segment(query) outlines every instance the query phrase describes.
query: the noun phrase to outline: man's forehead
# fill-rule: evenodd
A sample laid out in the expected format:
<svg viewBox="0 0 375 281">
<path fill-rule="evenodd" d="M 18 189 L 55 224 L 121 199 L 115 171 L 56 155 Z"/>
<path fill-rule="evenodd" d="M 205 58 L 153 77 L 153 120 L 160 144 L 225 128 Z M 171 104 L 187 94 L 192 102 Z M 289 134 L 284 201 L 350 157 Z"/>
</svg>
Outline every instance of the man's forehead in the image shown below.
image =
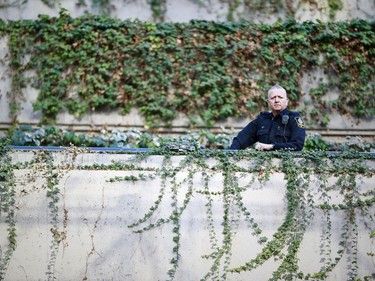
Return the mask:
<svg viewBox="0 0 375 281">
<path fill-rule="evenodd" d="M 282 89 L 273 89 L 273 90 L 269 92 L 269 97 L 277 96 L 281 96 L 285 97 L 286 96 L 286 92 Z"/>
</svg>

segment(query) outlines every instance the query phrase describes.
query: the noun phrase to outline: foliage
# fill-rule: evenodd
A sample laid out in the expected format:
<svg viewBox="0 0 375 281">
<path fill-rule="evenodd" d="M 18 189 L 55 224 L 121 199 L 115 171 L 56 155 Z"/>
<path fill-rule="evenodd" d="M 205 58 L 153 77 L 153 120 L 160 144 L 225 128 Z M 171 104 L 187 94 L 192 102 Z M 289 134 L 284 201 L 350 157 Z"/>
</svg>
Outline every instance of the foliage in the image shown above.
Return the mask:
<svg viewBox="0 0 375 281">
<path fill-rule="evenodd" d="M 0 33 L 8 38 L 10 52 L 13 83 L 10 93 L 15 123 L 18 108 L 17 103 L 22 97 L 23 88 L 30 84 L 40 91 L 33 108 L 42 113 L 42 124 L 53 123 L 60 112 L 68 111 L 78 118 L 90 111 L 120 110 L 125 114 L 132 108 L 137 108 L 149 127 L 157 127 L 162 124 L 170 125 L 179 114 L 187 117 L 192 125 L 212 126 L 216 121 L 229 117 L 254 116 L 265 107 L 265 93 L 272 84 L 279 82 L 287 89 L 291 107 L 303 107 L 300 101 L 304 94 L 301 90 L 301 80 L 304 73 L 323 68 L 329 81 L 320 83 L 318 87 L 310 90 L 312 103 L 304 109 L 307 120 L 325 125 L 329 122 L 328 114 L 333 110 L 363 118 L 373 116 L 375 111 L 373 95 L 374 91 L 374 23 L 358 19 L 346 22 L 329 23 L 299 22 L 291 19 L 271 25 L 246 22 L 213 22 L 194 20 L 188 23 L 155 23 L 126 20 L 122 21 L 102 16 L 89 15 L 73 19 L 65 10 L 61 10 L 59 18 L 42 15 L 35 21 L 23 20 L 0 24 Z M 329 100 L 325 93 L 337 88 L 341 92 L 337 98 Z M 33 77 L 25 77 L 31 70 L 36 72 Z"/>
<path fill-rule="evenodd" d="M 77 155 L 83 152 L 72 147 L 64 152 L 66 160 L 60 164 L 54 163 L 51 152 L 43 151 L 37 152 L 32 161 L 21 164 L 12 164 L 9 160 L 8 151 L 3 148 L 1 166 L 2 184 L 12 186 L 14 182 L 13 171 L 19 169 L 33 169 L 45 178 L 45 183 L 42 189 L 46 190 L 51 214 L 52 249 L 46 274 L 50 278 L 54 278 L 54 262 L 59 246 L 65 239 L 65 231 L 57 224 L 64 216 L 57 205 L 61 198 L 59 179 L 73 169 L 132 171 L 148 172 L 137 176 L 108 178 L 107 183 L 152 179 L 159 177 L 161 181 L 159 195 L 150 208 L 139 220 L 128 225 L 136 234 L 162 227 L 166 224 L 172 224 L 170 271 L 166 272 L 170 280 L 174 280 L 182 255 L 181 242 L 181 218 L 191 202 L 195 197 L 202 196 L 207 199 L 206 209 L 207 221 L 212 252 L 201 257 L 212 261 L 212 266 L 202 280 L 230 280 L 230 275 L 258 268 L 271 259 L 275 259 L 278 267 L 273 273 L 271 280 L 325 280 L 339 263 L 348 263 L 347 272 L 348 280 L 358 280 L 361 266 L 357 257 L 358 223 L 364 223 L 369 233 L 369 238 L 374 240 L 374 222 L 373 211 L 375 200 L 373 190 L 365 191 L 361 189 L 362 181 L 357 179 L 374 177 L 374 170 L 369 163 L 375 160 L 374 155 L 345 152 L 334 154 L 319 151 L 296 154 L 288 152 L 270 152 L 246 151 L 226 152 L 218 150 L 199 150 L 181 153 L 160 149 L 137 155 L 126 162 L 99 165 L 95 163 L 90 166 L 78 167 L 74 165 Z M 271 237 L 264 236 L 261 222 L 257 222 L 246 206 L 244 192 L 255 184 L 268 181 L 271 174 L 276 172 L 283 172 L 285 181 L 286 215 L 281 225 Z M 311 221 L 322 212 L 326 221 L 326 225 L 321 242 L 322 269 L 312 273 L 303 272 L 300 266 L 299 253 L 303 239 Z M 231 266 L 233 243 L 240 220 L 245 221 L 252 236 L 256 237 L 262 248 L 256 257 L 236 267 Z M 332 237 L 332 215 L 338 212 L 343 215 L 342 231 L 338 249 L 333 252 Z M 138 165 L 152 155 L 163 155 L 164 161 L 160 168 Z M 213 204 L 219 197 L 222 204 L 222 223 L 218 226 L 213 221 Z M 2 189 L 1 211 L 5 211 L 3 202 L 14 202 L 16 195 L 13 188 Z M 171 204 L 170 214 L 165 217 L 156 218 L 165 201 Z M 11 221 L 8 237 L 12 237 L 11 249 L 15 250 L 14 220 L 10 215 Z M 222 187 L 214 186 L 211 183 L 212 176 L 218 173 L 222 175 Z M 333 203 L 331 196 L 338 192 L 343 200 L 339 204 Z M 196 186 L 193 177 L 201 174 L 203 185 Z M 0 256 L 1 266 L 10 260 L 10 255 Z M 184 155 L 177 162 L 171 157 Z M 372 258 L 375 253 L 369 252 L 367 257 Z M 2 275 L 6 273 L 6 267 L 2 266 Z M 368 280 L 372 276 L 364 276 L 364 280 Z M 328 177 L 335 180 L 328 183 Z M 68 222 L 63 222 L 64 228 Z"/>
<path fill-rule="evenodd" d="M 0 244 L 0 280 L 3 280 L 9 263 L 11 259 L 13 253 L 17 245 L 16 234 L 16 224 L 15 213 L 16 209 L 15 200 L 16 193 L 15 188 L 15 184 L 14 171 L 11 162 L 11 157 L 7 153 L 6 149 L 1 142 L 0 145 L 0 223 L 7 225 L 8 234 L 6 244 Z"/>
<path fill-rule="evenodd" d="M 115 129 L 110 132 L 103 129 L 100 133 L 84 134 L 78 134 L 73 131 L 63 129 L 53 126 L 44 126 L 36 128 L 24 125 L 12 130 L 8 132 L 8 136 L 0 138 L 0 143 L 4 143 L 15 146 L 63 146 L 67 147 L 73 145 L 79 147 L 98 147 L 121 148 L 157 148 L 163 146 L 168 146 L 169 143 L 196 143 L 203 147 L 213 149 L 225 149 L 229 148 L 232 138 L 231 134 L 225 133 L 214 134 L 207 131 L 191 132 L 184 135 L 172 137 L 154 134 L 150 132 L 144 132 L 134 129 L 123 131 Z"/>
<path fill-rule="evenodd" d="M 193 132 L 187 132 L 186 134 L 174 137 L 170 136 L 154 134 L 150 132 L 144 132 L 134 129 L 123 131 L 116 129 L 109 131 L 103 130 L 99 133 L 84 134 L 80 134 L 53 126 L 45 126 L 34 128 L 30 126 L 21 126 L 8 132 L 8 136 L 0 138 L 0 143 L 15 146 L 59 146 L 68 147 L 72 145 L 78 147 L 98 147 L 121 148 L 167 148 L 171 150 L 189 150 L 189 146 L 194 145 L 190 150 L 195 150 L 196 148 L 215 149 L 229 149 L 231 143 L 234 136 L 233 132 L 224 129 L 222 133 L 214 133 L 204 130 Z M 329 142 L 325 140 L 318 134 L 307 134 L 304 149 L 306 151 L 313 151 L 317 150 L 328 151 L 349 151 L 370 152 L 375 150 L 375 144 L 372 142 L 367 142 L 359 138 L 348 137 L 346 141 L 341 143 Z"/>
<path fill-rule="evenodd" d="M 130 148 L 152 148 L 160 146 L 160 142 L 165 140 L 163 138 L 155 136 L 149 133 L 143 133 L 137 130 L 130 130 L 126 132 L 115 130 L 108 132 L 104 130 L 99 134 L 78 134 L 73 131 L 66 130 L 51 126 L 45 126 L 35 129 L 30 126 L 22 126 L 10 132 L 8 136 L 3 138 L 4 141 L 9 139 L 8 144 L 18 146 L 63 146 L 68 147 L 72 145 L 80 147 L 107 147 Z"/>
<path fill-rule="evenodd" d="M 195 192 L 207 196 L 207 218 L 213 252 L 202 257 L 212 261 L 212 268 L 201 280 L 227 280 L 229 274 L 238 273 L 257 268 L 272 258 L 282 261 L 270 280 L 325 280 L 341 260 L 344 252 L 348 253 L 348 278 L 355 281 L 358 277 L 358 270 L 360 266 L 356 257 L 357 251 L 357 234 L 356 216 L 360 213 L 364 214 L 364 220 L 368 221 L 370 226 L 375 222 L 370 210 L 374 205 L 373 194 L 367 193 L 361 193 L 355 180 L 356 175 L 360 174 L 367 178 L 373 176 L 373 169 L 366 166 L 362 159 L 350 154 L 341 154 L 333 156 L 320 152 L 302 154 L 298 162 L 292 154 L 283 152 L 272 153 L 247 152 L 230 154 L 216 151 L 203 154 L 194 152 L 188 155 L 177 165 L 171 167 L 168 155 L 160 173 L 155 172 L 162 177 L 162 187 L 158 198 L 144 217 L 129 226 L 138 234 L 161 226 L 168 223 L 174 223 L 173 251 L 176 255 L 170 262 L 172 268 L 168 273 L 172 280 L 179 260 L 178 254 L 180 235 L 179 230 L 180 226 L 179 221 Z M 243 178 L 247 173 L 255 173 L 260 181 L 268 181 L 263 176 L 264 170 L 279 171 L 285 173 L 286 185 L 287 214 L 282 224 L 270 240 L 262 236 L 262 230 L 246 208 L 241 194 L 253 185 L 254 179 L 244 185 L 239 185 L 239 178 Z M 330 210 L 328 214 L 335 211 L 345 210 L 342 238 L 335 260 L 331 262 L 327 261 L 320 271 L 313 273 L 304 273 L 299 266 L 299 250 L 307 228 L 319 209 Z M 252 235 L 258 237 L 259 244 L 264 245 L 262 250 L 255 258 L 236 268 L 231 268 L 230 263 L 232 248 L 232 242 L 239 222 L 241 218 L 249 223 L 249 231 L 253 230 Z M 166 180 L 171 182 L 169 188 L 172 194 L 184 190 L 180 186 L 187 185 L 183 203 L 176 201 L 176 196 L 172 196 L 172 206 L 181 206 L 171 213 L 168 218 L 159 218 L 155 224 L 148 224 L 149 219 L 157 213 L 163 200 L 167 189 Z M 221 197 L 223 204 L 223 215 L 221 232 L 213 227 L 212 216 L 212 205 L 213 197 Z M 221 191 L 217 192 L 210 190 L 209 185 L 211 172 L 219 172 L 223 174 L 223 186 Z M 339 189 L 344 195 L 344 202 L 339 206 L 329 203 L 329 193 Z M 192 173 L 201 174 L 204 180 L 204 190 L 197 190 L 189 179 Z M 254 158 L 261 164 L 248 167 L 240 167 L 236 164 L 241 160 Z M 312 176 L 316 173 L 320 174 L 318 196 L 311 189 Z M 333 187 L 327 185 L 325 179 L 328 174 L 338 179 Z M 331 245 L 331 230 L 330 228 L 322 239 L 324 244 Z M 213 158 L 218 161 L 213 167 L 209 167 L 203 160 L 207 157 Z M 177 182 L 177 175 L 180 171 L 188 169 L 188 176 Z M 331 247 L 326 247 L 322 252 L 323 257 L 333 255 Z M 326 200 L 324 205 L 320 205 L 313 199 L 321 197 Z M 269 160 L 274 157 L 281 159 L 278 165 Z M 220 243 L 218 231 L 223 235 Z M 331 225 L 330 215 L 326 224 Z M 355 211 L 359 208 L 365 208 L 359 212 Z M 372 277 L 368 275 L 365 280 Z"/>
<path fill-rule="evenodd" d="M 330 9 L 329 11 L 330 17 L 331 18 L 335 18 L 335 15 L 338 10 L 342 10 L 343 6 L 343 4 L 341 0 L 328 0 L 328 5 Z"/>
<path fill-rule="evenodd" d="M 147 0 L 148 4 L 149 4 L 152 11 L 153 19 L 158 22 L 163 22 L 165 17 L 166 9 L 167 11 L 166 4 L 166 0 Z"/>
<path fill-rule="evenodd" d="M 367 142 L 359 137 L 346 137 L 346 140 L 343 142 L 333 142 L 325 141 L 320 135 L 315 133 L 316 134 L 307 134 L 304 146 L 304 151 L 313 151 L 317 150 L 328 151 L 352 151 L 373 152 L 375 148 L 374 142 Z"/>
</svg>

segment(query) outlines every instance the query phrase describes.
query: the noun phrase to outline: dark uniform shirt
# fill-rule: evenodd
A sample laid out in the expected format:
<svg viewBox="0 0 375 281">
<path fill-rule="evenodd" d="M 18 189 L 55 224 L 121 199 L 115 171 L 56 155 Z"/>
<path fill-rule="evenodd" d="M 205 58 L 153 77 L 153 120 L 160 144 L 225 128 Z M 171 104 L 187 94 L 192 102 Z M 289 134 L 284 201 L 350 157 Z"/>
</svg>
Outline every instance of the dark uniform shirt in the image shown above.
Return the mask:
<svg viewBox="0 0 375 281">
<path fill-rule="evenodd" d="M 295 112 L 285 109 L 279 114 L 275 118 L 271 112 L 263 112 L 254 120 L 244 127 L 234 139 L 230 148 L 231 149 L 243 149 L 252 145 L 257 142 L 265 143 L 274 145 L 274 150 L 286 149 L 291 150 L 299 151 L 303 149 L 306 133 L 304 122 L 298 112 Z"/>
</svg>

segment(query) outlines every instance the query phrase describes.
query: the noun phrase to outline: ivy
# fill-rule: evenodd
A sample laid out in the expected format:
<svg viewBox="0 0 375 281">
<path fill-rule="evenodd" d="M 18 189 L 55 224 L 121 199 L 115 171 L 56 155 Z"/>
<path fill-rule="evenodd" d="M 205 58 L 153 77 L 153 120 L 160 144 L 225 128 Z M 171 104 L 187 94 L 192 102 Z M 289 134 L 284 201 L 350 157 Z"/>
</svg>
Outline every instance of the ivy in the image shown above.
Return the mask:
<svg viewBox="0 0 375 281">
<path fill-rule="evenodd" d="M 210 149 L 229 149 L 234 136 L 234 132 L 224 129 L 222 133 L 213 133 L 206 130 L 201 130 L 174 137 L 157 134 L 147 131 L 143 132 L 135 129 L 124 131 L 115 129 L 111 131 L 103 130 L 99 133 L 94 133 L 80 134 L 54 126 L 48 126 L 34 127 L 26 125 L 22 125 L 7 131 L 7 135 L 0 139 L 0 143 L 15 146 L 58 146 L 68 147 L 72 145 L 78 147 L 100 147 L 124 149 L 137 148 L 165 148 L 171 150 L 189 151 L 203 148 Z M 304 151 L 345 151 L 368 152 L 374 151 L 375 143 L 366 141 L 358 137 L 347 137 L 345 142 L 330 142 L 323 139 L 321 135 L 317 134 L 307 134 L 304 146 Z M 270 175 L 269 170 L 263 171 L 266 178 Z"/>
<path fill-rule="evenodd" d="M 16 202 L 15 198 L 16 194 L 15 187 L 15 178 L 14 171 L 11 164 L 11 157 L 7 153 L 6 149 L 0 143 L 0 213 L 0 222 L 5 225 L 7 225 L 7 239 L 6 243 L 0 245 L 0 280 L 3 280 L 13 253 L 16 248 L 17 244 L 16 223 Z"/>
<path fill-rule="evenodd" d="M 201 280 L 230 280 L 232 274 L 254 270 L 273 258 L 279 264 L 269 280 L 326 280 L 339 263 L 347 262 L 347 280 L 358 280 L 361 265 L 358 258 L 358 244 L 359 226 L 363 223 L 370 239 L 374 239 L 374 229 L 375 223 L 373 213 L 375 194 L 372 189 L 365 191 L 361 188 L 363 178 L 374 178 L 374 171 L 372 164 L 375 155 L 369 153 L 345 152 L 331 153 L 320 151 L 310 151 L 299 153 L 279 151 L 275 152 L 202 150 L 184 151 L 173 151 L 163 148 L 135 155 L 124 161 L 107 164 L 94 164 L 76 167 L 75 160 L 80 153 L 89 153 L 89 151 L 73 147 L 63 151 L 63 161 L 56 163 L 51 152 L 38 151 L 31 161 L 20 164 L 12 164 L 8 149 L 2 148 L 1 152 L 0 179 L 0 215 L 8 225 L 8 247 L 0 249 L 0 279 L 4 278 L 12 253 L 16 249 L 15 220 L 15 211 L 14 171 L 18 169 L 30 169 L 36 171 L 28 176 L 38 173 L 45 179 L 42 186 L 36 188 L 45 190 L 49 202 L 51 231 L 51 251 L 47 272 L 48 278 L 54 278 L 55 259 L 60 246 L 64 244 L 67 222 L 67 210 L 60 210 L 61 194 L 59 180 L 71 170 L 86 170 L 139 171 L 138 175 L 122 176 L 107 179 L 107 183 L 133 181 L 160 178 L 160 186 L 158 195 L 148 211 L 128 226 L 136 234 L 154 230 L 168 224 L 171 226 L 170 269 L 165 273 L 170 280 L 174 280 L 182 257 L 182 226 L 181 219 L 193 199 L 200 196 L 205 200 L 207 228 L 211 251 L 201 257 L 212 262 L 211 266 Z M 246 205 L 244 193 L 260 183 L 269 181 L 272 173 L 280 173 L 284 174 L 285 188 L 286 213 L 282 223 L 271 237 L 264 236 L 261 222 L 257 221 Z M 325 218 L 321 236 L 321 269 L 316 272 L 305 273 L 300 266 L 299 256 L 304 236 L 315 217 L 321 215 Z M 253 258 L 235 267 L 231 264 L 234 239 L 241 221 L 245 223 L 250 235 L 254 237 L 262 248 Z M 332 214 L 340 213 L 343 217 L 339 245 L 333 245 L 332 234 Z M 161 167 L 143 167 L 140 163 L 152 155 L 160 155 L 164 158 Z M 213 207 L 218 201 L 222 206 L 221 224 L 214 221 Z M 170 204 L 170 213 L 162 217 L 157 217 L 165 203 Z M 214 175 L 219 173 L 222 177 L 222 185 L 216 186 L 211 185 Z M 332 203 L 332 194 L 339 194 L 342 199 L 340 203 Z M 202 184 L 198 188 L 195 184 L 195 176 L 202 177 Z M 375 253 L 367 252 L 368 257 L 372 258 Z M 368 280 L 372 276 L 366 276 L 364 280 Z"/>
<path fill-rule="evenodd" d="M 55 263 L 57 256 L 59 245 L 63 238 L 63 232 L 59 232 L 59 209 L 58 204 L 60 200 L 60 191 L 58 187 L 59 178 L 64 174 L 58 172 L 55 168 L 53 164 L 53 158 L 51 154 L 47 152 L 41 152 L 35 157 L 34 161 L 35 167 L 33 164 L 32 168 L 36 170 L 35 172 L 40 169 L 44 172 L 44 176 L 46 180 L 45 184 L 46 185 L 42 188 L 46 190 L 47 197 L 49 200 L 50 217 L 51 229 L 50 229 L 53 238 L 50 245 L 51 250 L 49 262 L 46 273 L 47 273 L 49 279 L 54 279 Z"/>
<path fill-rule="evenodd" d="M 366 200 L 360 199 L 373 193 L 360 193 L 355 178 L 358 174 L 368 177 L 373 176 L 373 170 L 367 166 L 362 158 L 353 159 L 351 154 L 324 155 L 320 152 L 316 153 L 312 152 L 303 155 L 297 164 L 294 155 L 286 153 L 264 154 L 253 152 L 247 152 L 241 155 L 226 153 L 209 152 L 205 155 L 199 154 L 194 156 L 202 159 L 197 163 L 200 168 L 204 182 L 203 190 L 195 191 L 207 197 L 207 221 L 212 253 L 202 256 L 206 259 L 212 259 L 212 266 L 202 280 L 219 279 L 226 280 L 228 274 L 251 270 L 260 266 L 272 257 L 282 261 L 270 280 L 286 280 L 305 279 L 324 280 L 341 260 L 345 252 L 349 255 L 348 277 L 353 279 L 358 277 L 357 242 L 357 223 L 355 217 L 356 210 L 360 210 L 370 224 L 374 224 L 374 219 L 369 213 L 368 208 L 373 206 L 373 200 Z M 250 172 L 257 172 L 259 181 L 267 181 L 269 177 L 264 177 L 264 170 L 279 170 L 284 173 L 287 184 L 287 213 L 284 221 L 270 240 L 261 236 L 262 231 L 244 205 L 241 193 L 252 185 L 254 179 L 244 186 L 238 186 L 238 178 Z M 323 208 L 327 220 L 327 224 L 322 235 L 324 266 L 320 272 L 305 274 L 299 269 L 298 254 L 305 233 L 320 206 L 315 203 L 310 189 L 311 175 L 319 173 L 318 189 L 321 194 L 321 199 L 331 208 Z M 253 235 L 258 237 L 258 243 L 262 244 L 266 243 L 261 251 L 255 258 L 236 268 L 229 268 L 232 248 L 232 241 L 241 217 L 246 220 L 253 231 Z M 328 193 L 332 190 L 341 190 L 344 195 L 344 204 L 342 208 L 345 212 L 340 247 L 335 258 L 331 259 L 331 240 L 332 228 L 331 215 L 332 210 L 341 210 L 329 205 L 330 199 Z M 212 204 L 214 196 L 221 196 L 223 203 L 222 240 L 219 244 L 217 229 L 214 226 L 212 215 Z M 219 192 L 209 191 L 210 171 L 220 171 L 223 175 L 223 190 Z M 252 165 L 248 171 L 241 169 L 234 164 L 241 159 L 248 159 L 253 156 L 258 165 Z M 171 218 L 178 224 L 173 228 L 173 232 L 178 234 L 180 226 L 178 217 L 182 215 L 183 208 L 178 210 L 182 212 L 174 212 Z M 175 178 L 177 173 L 171 171 L 172 167 L 168 167 L 168 174 L 171 179 L 171 185 L 172 194 L 176 192 Z M 207 157 L 213 157 L 219 162 L 211 168 L 201 161 Z M 327 186 L 327 175 L 339 177 L 333 186 Z M 169 276 L 173 278 L 178 260 L 177 256 L 172 258 L 173 270 L 169 272 Z M 268 159 L 276 156 L 282 158 L 279 165 L 272 164 Z M 180 240 L 179 234 L 172 239 L 175 244 Z M 159 219 L 164 224 L 173 220 Z M 159 195 L 158 203 L 165 198 Z M 181 165 L 174 171 L 181 171 Z M 173 206 L 178 205 L 173 199 L 172 195 Z M 141 231 L 149 231 L 149 226 Z M 237 211 L 232 210 L 237 207 Z"/>
<path fill-rule="evenodd" d="M 373 59 L 374 31 L 372 22 L 357 19 L 345 22 L 329 23 L 300 22 L 290 19 L 270 25 L 245 22 L 213 22 L 194 20 L 188 23 L 155 23 L 126 20 L 122 21 L 104 16 L 89 15 L 73 19 L 65 10 L 61 10 L 59 17 L 39 16 L 38 20 L 18 20 L 0 24 L 0 34 L 7 37 L 11 56 L 12 88 L 9 92 L 13 119 L 15 123 L 19 107 L 18 102 L 22 97 L 24 88 L 30 84 L 40 91 L 33 108 L 42 113 L 41 123 L 46 124 L 55 122 L 58 113 L 67 111 L 78 118 L 89 112 L 112 110 L 119 110 L 126 114 L 132 108 L 137 108 L 150 128 L 171 124 L 179 113 L 185 115 L 193 126 L 212 126 L 215 122 L 230 117 L 239 117 L 249 114 L 254 116 L 265 107 L 264 94 L 273 83 L 281 81 L 288 92 L 291 106 L 303 108 L 307 120 L 327 125 L 329 113 L 334 110 L 361 118 L 374 116 L 373 88 L 374 66 Z M 317 87 L 310 90 L 312 102 L 304 109 L 300 101 L 303 94 L 300 88 L 302 75 L 321 67 L 327 75 L 327 82 L 318 83 Z M 335 100 L 328 100 L 326 94 L 334 89 L 341 92 Z M 33 77 L 26 78 L 26 70 L 36 73 Z"/>
</svg>

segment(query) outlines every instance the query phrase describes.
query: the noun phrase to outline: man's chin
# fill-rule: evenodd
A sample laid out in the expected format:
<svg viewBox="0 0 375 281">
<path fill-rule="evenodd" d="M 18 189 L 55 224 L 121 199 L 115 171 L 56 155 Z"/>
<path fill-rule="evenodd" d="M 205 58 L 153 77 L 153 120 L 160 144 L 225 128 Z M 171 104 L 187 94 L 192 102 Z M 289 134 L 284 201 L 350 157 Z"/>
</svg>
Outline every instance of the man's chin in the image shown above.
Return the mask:
<svg viewBox="0 0 375 281">
<path fill-rule="evenodd" d="M 279 107 L 275 107 L 271 110 L 274 111 L 279 111 L 280 112 L 284 110 L 284 109 L 286 109 L 281 106 L 277 106 Z"/>
</svg>

